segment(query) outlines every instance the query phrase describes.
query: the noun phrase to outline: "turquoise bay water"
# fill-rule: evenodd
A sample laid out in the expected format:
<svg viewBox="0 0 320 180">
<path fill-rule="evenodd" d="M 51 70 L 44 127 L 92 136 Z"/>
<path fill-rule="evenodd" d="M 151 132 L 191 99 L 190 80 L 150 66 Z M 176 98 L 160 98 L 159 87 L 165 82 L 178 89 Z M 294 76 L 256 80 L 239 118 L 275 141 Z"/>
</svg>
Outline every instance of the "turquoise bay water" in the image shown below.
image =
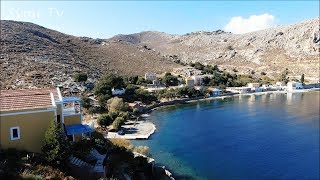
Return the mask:
<svg viewBox="0 0 320 180">
<path fill-rule="evenodd" d="M 254 95 L 222 99 L 172 107 L 163 108 L 153 112 L 150 118 L 156 125 L 158 131 L 148 140 L 136 141 L 132 142 L 137 145 L 144 145 L 149 146 L 152 155 L 160 165 L 164 165 L 175 174 L 178 179 L 319 179 L 319 92 L 308 92 L 310 93 Z"/>
</svg>

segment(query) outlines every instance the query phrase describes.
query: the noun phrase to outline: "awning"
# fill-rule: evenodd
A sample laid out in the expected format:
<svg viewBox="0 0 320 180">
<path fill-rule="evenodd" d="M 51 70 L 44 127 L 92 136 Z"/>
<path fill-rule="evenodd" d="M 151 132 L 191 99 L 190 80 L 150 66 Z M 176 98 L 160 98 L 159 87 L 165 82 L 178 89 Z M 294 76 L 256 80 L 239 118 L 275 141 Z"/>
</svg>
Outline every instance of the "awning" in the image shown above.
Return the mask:
<svg viewBox="0 0 320 180">
<path fill-rule="evenodd" d="M 94 132 L 94 129 L 92 128 L 88 125 L 78 124 L 74 124 L 76 125 L 69 125 L 65 126 L 65 128 L 68 136 L 69 135 L 78 134 L 85 133 Z"/>
</svg>

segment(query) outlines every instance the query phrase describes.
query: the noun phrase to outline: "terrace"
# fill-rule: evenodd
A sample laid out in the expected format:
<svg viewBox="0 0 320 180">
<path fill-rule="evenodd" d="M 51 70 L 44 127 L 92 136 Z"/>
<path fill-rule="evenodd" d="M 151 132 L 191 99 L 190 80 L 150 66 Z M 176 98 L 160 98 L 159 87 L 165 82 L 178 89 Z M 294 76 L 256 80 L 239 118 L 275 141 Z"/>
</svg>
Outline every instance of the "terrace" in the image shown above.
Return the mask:
<svg viewBox="0 0 320 180">
<path fill-rule="evenodd" d="M 81 99 L 76 97 L 64 97 L 63 100 L 63 106 L 62 111 L 64 116 L 77 115 L 81 115 Z"/>
</svg>

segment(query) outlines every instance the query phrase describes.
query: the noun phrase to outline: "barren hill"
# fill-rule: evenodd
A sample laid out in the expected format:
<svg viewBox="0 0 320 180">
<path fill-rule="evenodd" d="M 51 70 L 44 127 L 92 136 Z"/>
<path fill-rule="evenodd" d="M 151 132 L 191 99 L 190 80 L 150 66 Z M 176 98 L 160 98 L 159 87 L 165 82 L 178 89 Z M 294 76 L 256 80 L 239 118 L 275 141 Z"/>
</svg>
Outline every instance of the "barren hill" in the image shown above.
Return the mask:
<svg viewBox="0 0 320 180">
<path fill-rule="evenodd" d="M 1 88 L 15 88 L 33 86 L 45 86 L 56 85 L 66 81 L 76 72 L 80 71 L 88 73 L 90 78 L 94 79 L 105 73 L 111 72 L 126 75 L 141 75 L 147 72 L 155 72 L 159 73 L 172 70 L 172 68 L 181 66 L 175 62 L 187 63 L 192 62 L 201 62 L 205 64 L 216 64 L 230 71 L 235 69 L 241 73 L 249 73 L 253 72 L 257 75 L 264 71 L 269 76 L 276 76 L 288 67 L 290 77 L 299 78 L 304 72 L 305 78 L 311 82 L 319 81 L 319 60 L 320 41 L 319 18 L 306 20 L 293 25 L 279 26 L 268 29 L 240 35 L 226 32 L 220 30 L 211 32 L 196 32 L 183 35 L 174 35 L 158 32 L 150 31 L 127 35 L 117 35 L 109 39 L 94 39 L 86 37 L 78 37 L 65 34 L 30 23 L 1 20 L 1 54 L 0 58 L 1 68 Z"/>
<path fill-rule="evenodd" d="M 310 81 L 319 81 L 319 51 L 320 43 L 319 18 L 309 20 L 306 20 L 293 25 L 282 26 L 278 26 L 268 29 L 240 35 L 226 32 L 220 30 L 212 32 L 198 32 L 181 35 L 174 35 L 158 32 L 144 32 L 128 35 L 118 35 L 110 39 L 126 42 L 130 44 L 143 45 L 160 53 L 165 56 L 185 63 L 194 62 L 201 62 L 205 64 L 217 64 L 229 70 L 235 69 L 242 73 L 248 73 L 253 70 L 256 73 L 264 72 L 271 76 L 275 76 L 288 67 L 291 76 L 299 78 L 303 72 Z"/>
<path fill-rule="evenodd" d="M 96 78 L 105 73 L 111 72 L 126 75 L 141 75 L 148 71 L 159 72 L 171 71 L 173 67 L 177 67 L 179 65 L 151 50 L 149 50 L 142 46 L 137 45 L 133 46 L 126 43 L 115 41 L 105 41 L 101 39 L 93 39 L 85 37 L 76 37 L 45 28 L 35 24 L 25 22 L 7 21 L 1 20 L 1 54 L 0 58 L 1 66 L 1 88 L 15 88 L 33 86 L 45 86 L 56 85 L 67 80 L 76 72 L 80 71 L 88 73 L 90 78 Z"/>
</svg>

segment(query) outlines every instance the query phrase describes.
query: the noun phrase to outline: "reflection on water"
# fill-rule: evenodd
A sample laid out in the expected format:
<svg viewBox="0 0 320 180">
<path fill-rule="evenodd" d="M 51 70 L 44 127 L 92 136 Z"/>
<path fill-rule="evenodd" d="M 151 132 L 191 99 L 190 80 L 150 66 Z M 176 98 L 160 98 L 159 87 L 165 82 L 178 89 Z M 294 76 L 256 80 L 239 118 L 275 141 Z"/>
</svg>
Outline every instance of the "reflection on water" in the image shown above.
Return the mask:
<svg viewBox="0 0 320 180">
<path fill-rule="evenodd" d="M 158 163 L 168 166 L 175 174 L 184 175 L 192 179 L 309 179 L 319 179 L 319 92 L 311 92 L 309 93 L 298 93 L 254 95 L 222 99 L 161 109 L 152 113 L 151 119 L 157 125 L 157 131 L 148 141 L 134 141 L 134 143 L 149 146 L 152 154 Z"/>
</svg>

